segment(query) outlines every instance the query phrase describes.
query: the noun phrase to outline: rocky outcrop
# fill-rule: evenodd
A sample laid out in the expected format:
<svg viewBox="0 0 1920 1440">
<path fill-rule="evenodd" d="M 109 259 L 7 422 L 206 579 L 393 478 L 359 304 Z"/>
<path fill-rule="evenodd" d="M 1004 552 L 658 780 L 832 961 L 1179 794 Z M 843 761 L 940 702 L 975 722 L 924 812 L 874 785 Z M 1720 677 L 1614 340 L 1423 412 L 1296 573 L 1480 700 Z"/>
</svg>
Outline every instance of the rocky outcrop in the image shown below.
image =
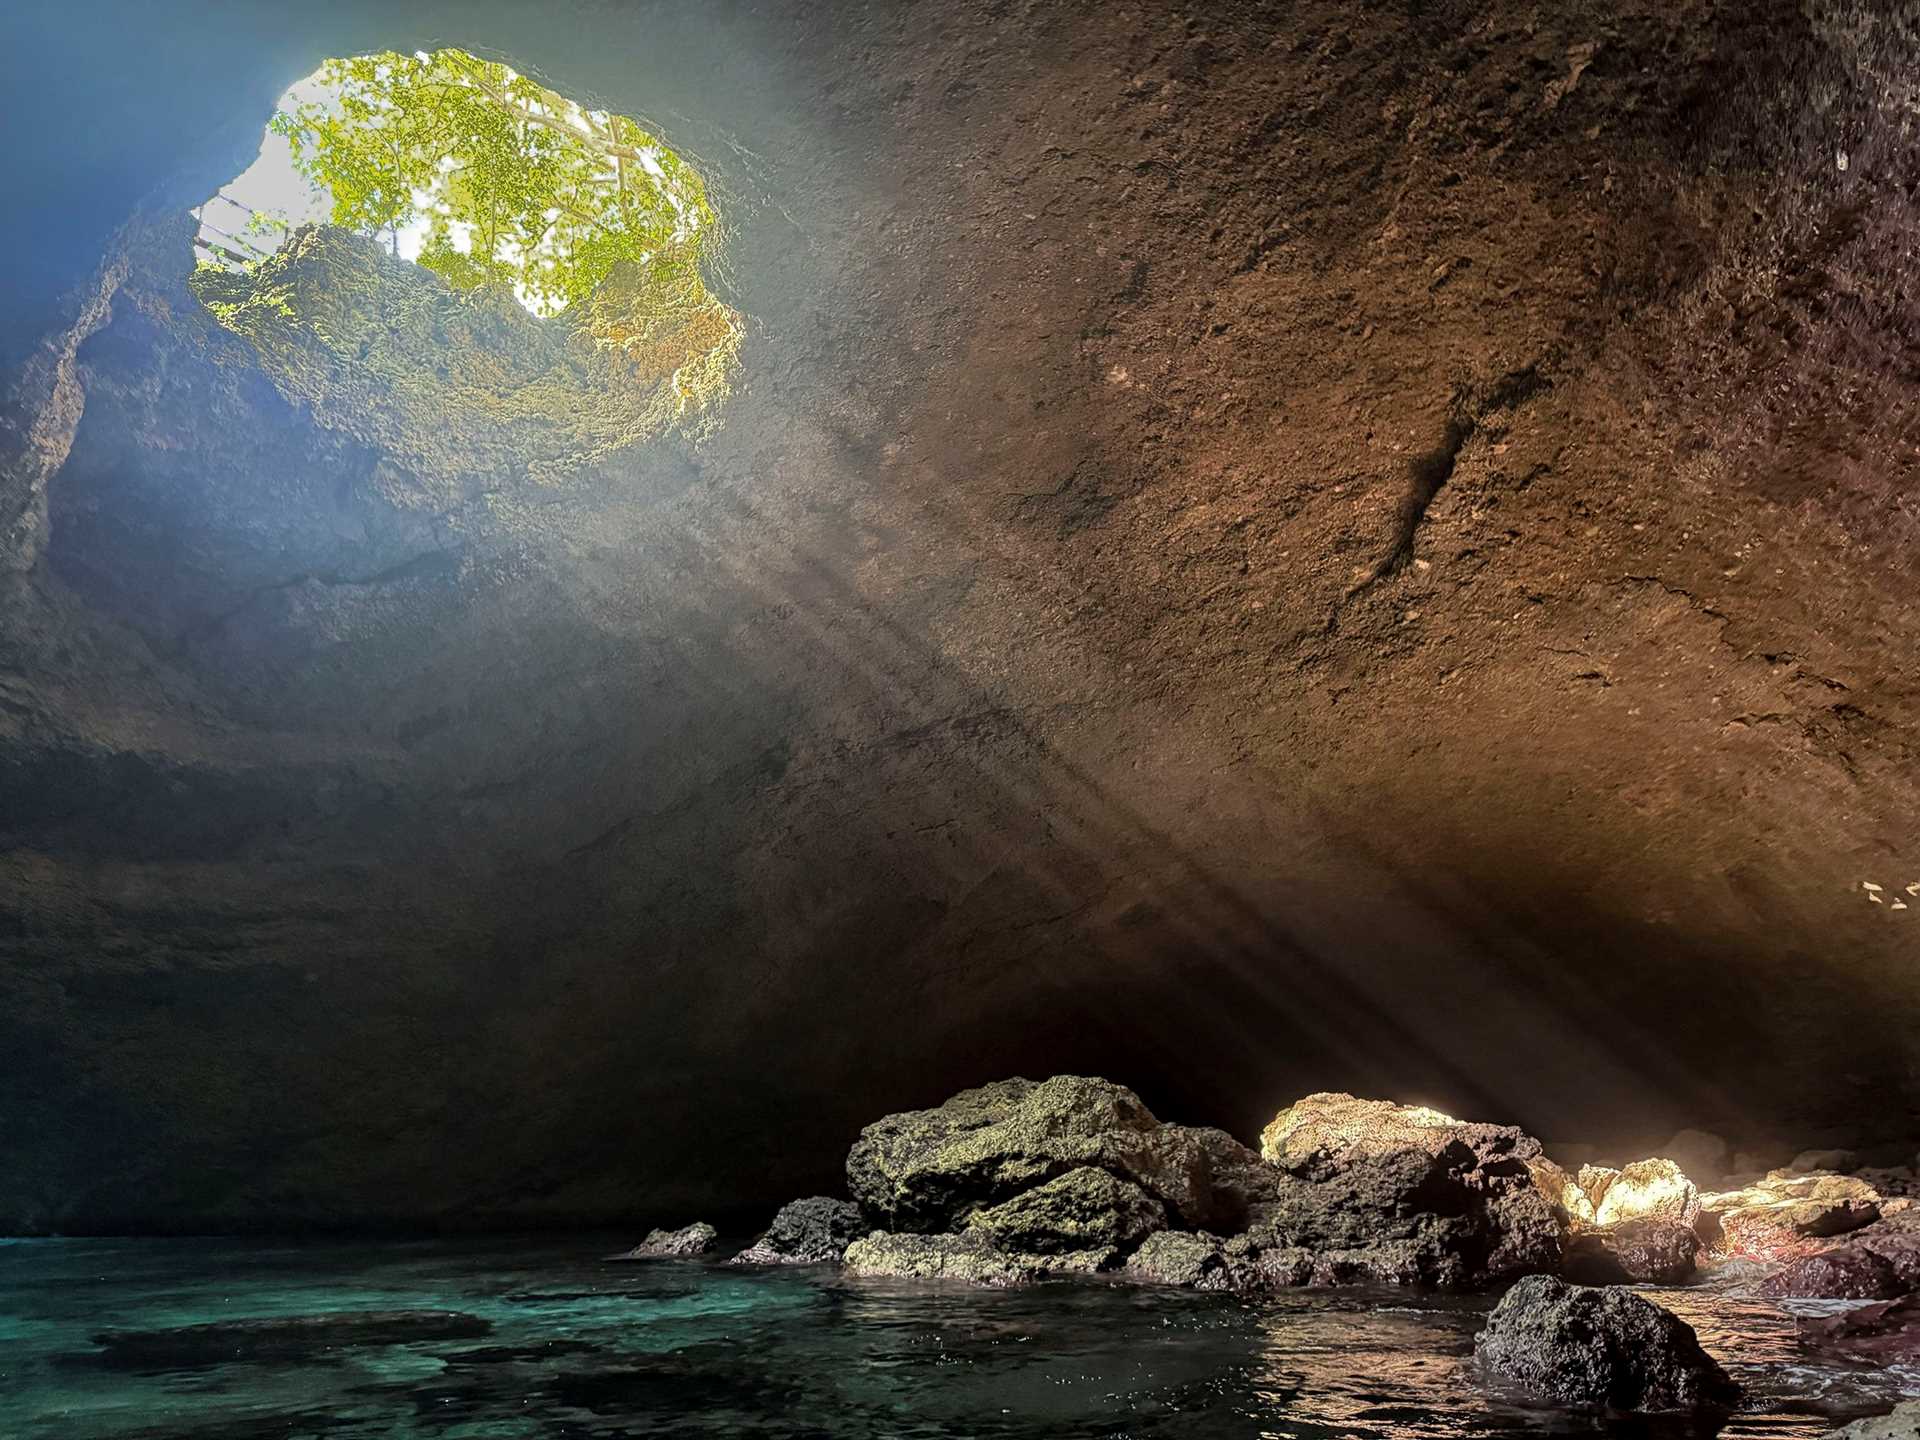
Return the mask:
<svg viewBox="0 0 1920 1440">
<path fill-rule="evenodd" d="M 1455 1289 L 1493 1285 L 1517 1276 L 1556 1269 L 1561 1257 L 1561 1229 L 1552 1201 L 1536 1187 L 1528 1165 L 1540 1158 L 1539 1142 L 1514 1127 L 1460 1122 L 1429 1109 L 1322 1092 L 1283 1111 L 1262 1133 L 1262 1154 L 1291 1181 L 1279 1189 L 1260 1233 L 1272 1239 L 1271 1250 L 1303 1250 L 1315 1257 L 1315 1269 L 1326 1276 Z"/>
<path fill-rule="evenodd" d="M 1580 1229 L 1569 1238 L 1561 1274 L 1569 1281 L 1588 1286 L 1626 1284 L 1675 1285 L 1686 1282 L 1696 1271 L 1698 1240 L 1692 1228 L 1661 1217 L 1627 1220 L 1612 1227 Z"/>
<path fill-rule="evenodd" d="M 697 1222 L 675 1230 L 655 1229 L 630 1251 L 608 1257 L 615 1260 L 641 1260 L 696 1257 L 713 1249 L 717 1241 L 717 1232 L 714 1227 L 703 1222 Z"/>
<path fill-rule="evenodd" d="M 1041 1083 L 1018 1078 L 964 1091 L 934 1109 L 892 1114 L 865 1128 L 846 1160 L 849 1191 L 874 1223 L 897 1230 L 927 1232 L 957 1229 L 981 1212 L 1081 1168 L 1101 1169 L 1153 1196 L 1181 1225 L 1241 1229 L 1270 1202 L 1280 1179 L 1249 1150 L 1219 1131 L 1162 1125 L 1133 1092 L 1105 1080 L 1058 1075 Z"/>
<path fill-rule="evenodd" d="M 936 1235 L 875 1231 L 850 1245 L 842 1258 L 843 1273 L 855 1277 L 949 1281 L 1003 1288 L 1042 1277 L 1043 1269 L 1029 1260 L 1004 1255 L 978 1233 Z"/>
<path fill-rule="evenodd" d="M 1903 1402 L 1887 1415 L 1861 1419 L 1829 1433 L 1823 1440 L 1920 1440 L 1920 1399 Z"/>
<path fill-rule="evenodd" d="M 731 1263 L 742 1265 L 799 1265 L 828 1263 L 840 1260 L 848 1245 L 870 1230 L 858 1206 L 848 1201 L 825 1197 L 812 1197 L 791 1202 L 780 1209 L 767 1229 L 752 1245 L 733 1257 Z"/>
<path fill-rule="evenodd" d="M 1167 1225 L 1166 1206 L 1136 1185 L 1095 1167 L 1081 1167 L 985 1210 L 975 1212 L 967 1221 L 967 1231 L 980 1235 L 1000 1250 L 1040 1255 L 1101 1254 L 1101 1264 L 1130 1250 Z"/>
<path fill-rule="evenodd" d="M 1206 1290 L 1234 1289 L 1234 1279 L 1227 1266 L 1218 1238 L 1202 1232 L 1161 1231 L 1147 1238 L 1127 1262 L 1126 1278 L 1137 1283 Z"/>
<path fill-rule="evenodd" d="M 1532 1397 L 1566 1406 L 1622 1411 L 1686 1411 L 1729 1407 L 1738 1401 L 1738 1390 L 1720 1366 L 1702 1349 L 1692 1328 L 1666 1309 L 1622 1287 L 1575 1287 L 1551 1276 L 1534 1276 L 1521 1280 L 1503 1298 L 1476 1342 L 1475 1355 L 1484 1372 Z"/>
<path fill-rule="evenodd" d="M 1714 1193 L 1702 1197 L 1698 1227 L 1705 1243 L 1718 1254 L 1742 1258 L 1787 1260 L 1828 1248 L 1825 1241 L 1868 1225 L 1879 1218 L 1881 1197 L 1871 1186 L 1856 1178 L 1832 1174 L 1799 1175 L 1776 1170 L 1762 1180 L 1736 1191 Z"/>
</svg>

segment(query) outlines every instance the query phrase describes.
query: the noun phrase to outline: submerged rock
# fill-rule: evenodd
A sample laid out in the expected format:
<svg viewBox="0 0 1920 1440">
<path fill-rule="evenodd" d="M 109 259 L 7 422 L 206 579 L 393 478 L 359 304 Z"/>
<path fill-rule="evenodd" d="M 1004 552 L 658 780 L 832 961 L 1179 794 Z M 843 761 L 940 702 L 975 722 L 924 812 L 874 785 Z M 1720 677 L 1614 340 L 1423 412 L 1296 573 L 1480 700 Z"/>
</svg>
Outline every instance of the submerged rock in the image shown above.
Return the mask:
<svg viewBox="0 0 1920 1440">
<path fill-rule="evenodd" d="M 110 1330 L 92 1335 L 101 1363 L 120 1368 L 173 1368 L 212 1365 L 233 1361 L 304 1360 L 320 1352 L 350 1347 L 383 1346 L 433 1340 L 477 1338 L 491 1333 L 492 1322 L 463 1312 L 428 1310 L 383 1310 L 302 1316 L 248 1318 L 156 1330 Z"/>
<path fill-rule="evenodd" d="M 1312 1254 L 1315 1283 L 1375 1280 L 1458 1290 L 1490 1285 L 1524 1274 L 1558 1269 L 1563 1231 L 1552 1201 L 1536 1187 L 1529 1166 L 1542 1157 L 1539 1143 L 1515 1127 L 1461 1122 L 1429 1109 L 1324 1093 L 1307 1097 L 1279 1115 L 1262 1134 L 1262 1152 L 1286 1177 L 1259 1232 L 1269 1251 L 1303 1250 Z"/>
<path fill-rule="evenodd" d="M 1666 1219 L 1633 1219 L 1607 1229 L 1586 1229 L 1575 1234 L 1568 1243 L 1562 1274 L 1567 1280 L 1580 1285 L 1646 1284 L 1655 1285 L 1678 1285 L 1691 1278 L 1696 1269 L 1698 1241 L 1692 1228 Z"/>
<path fill-rule="evenodd" d="M 1815 1298 L 1877 1300 L 1894 1299 L 1914 1288 L 1901 1280 L 1891 1262 L 1860 1245 L 1845 1245 L 1802 1257 L 1763 1279 L 1758 1287 L 1760 1294 L 1777 1298 Z"/>
<path fill-rule="evenodd" d="M 858 1206 L 851 1202 L 818 1195 L 791 1202 L 780 1209 L 766 1231 L 751 1246 L 734 1256 L 730 1264 L 799 1265 L 839 1262 L 848 1245 L 870 1230 Z"/>
<path fill-rule="evenodd" d="M 1040 1267 L 1002 1253 L 979 1234 L 935 1235 L 875 1231 L 847 1247 L 842 1263 L 846 1275 L 864 1277 L 960 1281 L 975 1285 L 1002 1287 L 1023 1283 L 1040 1277 Z"/>
<path fill-rule="evenodd" d="M 1858 1178 L 1831 1174 L 1798 1175 L 1776 1170 L 1763 1179 L 1740 1190 L 1703 1195 L 1698 1226 L 1703 1240 L 1717 1252 L 1731 1256 L 1786 1260 L 1826 1248 L 1820 1241 L 1861 1228 L 1880 1218 L 1880 1195 Z"/>
<path fill-rule="evenodd" d="M 1693 1328 L 1662 1307 L 1622 1287 L 1582 1288 L 1548 1276 L 1532 1276 L 1519 1281 L 1500 1302 L 1475 1344 L 1476 1359 L 1488 1374 L 1514 1384 L 1535 1398 L 1570 1406 L 1625 1411 L 1681 1411 L 1730 1407 L 1738 1401 L 1738 1387 L 1700 1346 Z"/>
<path fill-rule="evenodd" d="M 1823 1440 L 1920 1440 L 1920 1400 L 1909 1400 L 1898 1406 L 1888 1415 L 1861 1419 L 1828 1434 Z"/>
<path fill-rule="evenodd" d="M 896 1231 L 934 1232 L 960 1228 L 977 1213 L 1080 1168 L 1097 1168 L 1132 1183 L 1162 1203 L 1183 1224 L 1225 1230 L 1242 1229 L 1267 1204 L 1278 1179 L 1253 1152 L 1220 1131 L 1161 1124 L 1133 1092 L 1100 1078 L 1059 1075 L 1040 1083 L 1017 1078 L 965 1091 L 932 1109 L 891 1114 L 865 1128 L 847 1158 L 849 1190 L 870 1218 Z"/>
<path fill-rule="evenodd" d="M 607 1257 L 611 1260 L 638 1260 L 693 1257 L 706 1253 L 714 1247 L 718 1237 L 714 1227 L 701 1221 L 675 1230 L 655 1229 L 630 1251 Z"/>
<path fill-rule="evenodd" d="M 983 1236 L 1002 1251 L 1059 1255 L 1100 1250 L 1116 1252 L 1130 1249 L 1167 1225 L 1166 1207 L 1140 1187 L 1100 1169 L 1082 1167 L 971 1216 L 966 1228 Z"/>
</svg>

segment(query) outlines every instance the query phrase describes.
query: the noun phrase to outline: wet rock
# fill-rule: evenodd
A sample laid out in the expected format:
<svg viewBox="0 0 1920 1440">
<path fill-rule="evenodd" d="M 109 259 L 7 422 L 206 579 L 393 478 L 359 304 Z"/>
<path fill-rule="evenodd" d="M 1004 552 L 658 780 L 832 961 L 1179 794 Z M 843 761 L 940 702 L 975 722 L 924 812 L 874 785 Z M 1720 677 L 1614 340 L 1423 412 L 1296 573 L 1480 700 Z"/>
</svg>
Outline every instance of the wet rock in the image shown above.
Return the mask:
<svg viewBox="0 0 1920 1440">
<path fill-rule="evenodd" d="M 1520 1280 L 1499 1303 L 1476 1342 L 1475 1356 L 1486 1374 L 1510 1383 L 1536 1398 L 1568 1406 L 1623 1411 L 1683 1411 L 1732 1406 L 1739 1391 L 1718 1364 L 1701 1348 L 1693 1328 L 1667 1310 L 1623 1287 L 1573 1287 L 1551 1276 L 1533 1276 Z"/>
<path fill-rule="evenodd" d="M 1776 1298 L 1818 1298 L 1880 1300 L 1897 1298 L 1909 1290 L 1886 1259 L 1858 1245 L 1845 1245 L 1797 1259 L 1760 1281 L 1759 1293 Z"/>
<path fill-rule="evenodd" d="M 1698 1229 L 1705 1244 L 1724 1255 L 1783 1260 L 1829 1248 L 1820 1242 L 1873 1223 L 1880 1215 L 1880 1194 L 1857 1178 L 1830 1174 L 1797 1175 L 1777 1170 L 1760 1181 L 1736 1191 L 1714 1193 L 1702 1197 Z"/>
<path fill-rule="evenodd" d="M 1828 1434 L 1823 1440 L 1920 1440 L 1920 1400 L 1911 1400 L 1903 1403 L 1888 1415 L 1861 1419 Z"/>
<path fill-rule="evenodd" d="M 1129 1250 L 1167 1225 L 1166 1207 L 1140 1187 L 1099 1168 L 1082 1167 L 971 1216 L 966 1228 L 982 1235 L 1002 1251 L 1049 1255 L 1106 1250 Z"/>
<path fill-rule="evenodd" d="M 1712 1132 L 1688 1128 L 1676 1132 L 1656 1153 L 1672 1161 L 1695 1182 L 1718 1182 L 1733 1169 L 1733 1152 L 1728 1140 Z"/>
<path fill-rule="evenodd" d="M 749 1247 L 735 1256 L 730 1263 L 742 1265 L 800 1265 L 838 1262 L 849 1244 L 870 1230 L 858 1206 L 852 1202 L 821 1196 L 792 1201 L 779 1210 L 767 1230 Z"/>
<path fill-rule="evenodd" d="M 676 1230 L 655 1229 L 630 1251 L 607 1257 L 611 1260 L 639 1260 L 694 1257 L 705 1253 L 713 1248 L 717 1240 L 717 1230 L 712 1226 L 699 1221 Z"/>
<path fill-rule="evenodd" d="M 1272 1251 L 1296 1248 L 1314 1253 L 1318 1275 L 1455 1289 L 1474 1288 L 1532 1272 L 1557 1270 L 1560 1261 L 1562 1228 L 1551 1201 L 1535 1185 L 1528 1164 L 1541 1158 L 1539 1142 L 1514 1127 L 1460 1122 L 1433 1110 L 1317 1093 L 1283 1112 L 1262 1134 L 1262 1153 L 1293 1182 L 1280 1189 L 1261 1233 Z"/>
<path fill-rule="evenodd" d="M 1695 1273 L 1699 1241 L 1691 1227 L 1662 1218 L 1633 1219 L 1607 1229 L 1588 1229 L 1575 1234 L 1568 1243 L 1562 1274 L 1567 1280 L 1584 1285 L 1648 1284 L 1653 1285 L 1675 1285 L 1685 1283 Z"/>
<path fill-rule="evenodd" d="M 1103 1079 L 1060 1075 L 1040 1083 L 1017 1078 L 962 1092 L 935 1109 L 890 1114 L 865 1129 L 847 1157 L 849 1190 L 870 1218 L 894 1230 L 926 1232 L 957 1229 L 976 1213 L 1084 1166 L 1102 1169 L 1133 1183 L 1163 1203 L 1182 1224 L 1225 1230 L 1244 1228 L 1281 1180 L 1254 1153 L 1221 1131 L 1162 1125 L 1132 1092 Z"/>
<path fill-rule="evenodd" d="M 1834 1357 L 1879 1364 L 1908 1363 L 1920 1359 L 1920 1296 L 1910 1296 L 1862 1305 L 1835 1315 L 1799 1318 L 1798 1329 L 1802 1343 L 1814 1350 Z"/>
<path fill-rule="evenodd" d="M 1676 1163 L 1663 1157 L 1637 1161 L 1608 1176 L 1595 1199 L 1594 1225 L 1606 1228 L 1634 1220 L 1655 1219 L 1681 1225 L 1692 1225 L 1701 1207 L 1698 1189 Z"/>
<path fill-rule="evenodd" d="M 1040 1267 L 999 1252 L 981 1234 L 933 1235 L 876 1231 L 849 1245 L 841 1263 L 849 1276 L 958 1281 L 975 1285 L 1005 1287 L 1039 1278 Z"/>
<path fill-rule="evenodd" d="M 1125 1273 L 1127 1278 L 1138 1283 L 1211 1290 L 1231 1288 L 1231 1281 L 1219 1239 L 1203 1232 L 1162 1231 L 1148 1237 L 1128 1260 Z"/>
<path fill-rule="evenodd" d="M 158 1330 L 113 1330 L 96 1333 L 90 1338 L 100 1349 L 99 1360 L 110 1367 L 131 1369 L 197 1367 L 236 1361 L 306 1360 L 319 1352 L 350 1347 L 383 1346 L 432 1340 L 471 1339 L 491 1333 L 491 1321 L 460 1312 L 428 1310 L 385 1310 L 288 1317 L 267 1317 L 225 1321 Z"/>
</svg>

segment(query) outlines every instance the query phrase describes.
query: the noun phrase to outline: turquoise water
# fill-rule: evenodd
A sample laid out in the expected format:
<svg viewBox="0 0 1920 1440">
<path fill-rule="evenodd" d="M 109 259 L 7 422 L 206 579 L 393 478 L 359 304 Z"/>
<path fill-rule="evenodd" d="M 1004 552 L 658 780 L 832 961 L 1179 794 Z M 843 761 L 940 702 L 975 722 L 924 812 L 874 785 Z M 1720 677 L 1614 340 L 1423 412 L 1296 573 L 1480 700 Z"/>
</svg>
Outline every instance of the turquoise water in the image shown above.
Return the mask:
<svg viewBox="0 0 1920 1440">
<path fill-rule="evenodd" d="M 743 1272 L 701 1262 L 606 1263 L 597 1258 L 629 1237 L 494 1239 L 299 1244 L 225 1240 L 101 1240 L 0 1242 L 0 1433 L 12 1440 L 254 1440 L 413 1440 L 501 1440 L 505 1437 L 983 1437 L 1382 1437 L 1712 1434 L 1704 1430 L 1575 1419 L 1493 1402 L 1474 1384 L 1466 1362 L 1485 1304 L 1350 1292 L 1303 1292 L 1269 1304 L 1077 1282 L 999 1293 L 847 1281 L 831 1271 Z M 1694 1291 L 1665 1293 L 1760 1403 L 1720 1432 L 1726 1436 L 1819 1436 L 1837 1415 L 1885 1407 L 1919 1376 L 1808 1365 L 1795 1347 L 1790 1316 Z M 93 1342 L 101 1330 L 154 1330 L 220 1321 L 394 1310 L 458 1311 L 491 1327 L 480 1337 L 315 1347 L 141 1369 Z"/>
</svg>

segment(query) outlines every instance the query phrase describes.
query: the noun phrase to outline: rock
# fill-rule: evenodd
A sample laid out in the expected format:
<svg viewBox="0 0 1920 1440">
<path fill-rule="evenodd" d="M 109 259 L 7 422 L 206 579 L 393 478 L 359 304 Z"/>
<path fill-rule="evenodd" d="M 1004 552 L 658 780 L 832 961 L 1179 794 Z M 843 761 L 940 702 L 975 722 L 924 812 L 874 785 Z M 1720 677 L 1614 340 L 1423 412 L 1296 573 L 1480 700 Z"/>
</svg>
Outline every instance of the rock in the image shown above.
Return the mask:
<svg viewBox="0 0 1920 1440">
<path fill-rule="evenodd" d="M 1558 1269 L 1562 1231 L 1550 1199 L 1535 1187 L 1528 1164 L 1541 1158 L 1539 1143 L 1514 1127 L 1459 1122 L 1430 1109 L 1363 1100 L 1345 1094 L 1316 1094 L 1283 1112 L 1262 1134 L 1262 1153 L 1288 1177 L 1258 1233 L 1264 1250 L 1306 1249 L 1316 1257 L 1316 1280 L 1368 1279 L 1449 1289 L 1475 1288 L 1534 1271 Z"/>
<path fill-rule="evenodd" d="M 1898 1406 L 1888 1415 L 1861 1419 L 1828 1434 L 1823 1440 L 1920 1440 L 1920 1400 L 1909 1400 Z"/>
<path fill-rule="evenodd" d="M 848 1244 L 869 1231 L 859 1207 L 849 1201 L 817 1196 L 790 1202 L 777 1213 L 766 1232 L 747 1249 L 733 1257 L 731 1264 L 791 1265 L 839 1262 Z"/>
<path fill-rule="evenodd" d="M 697 1222 L 675 1230 L 655 1229 L 630 1251 L 606 1257 L 611 1260 L 643 1260 L 669 1258 L 685 1258 L 701 1255 L 712 1249 L 717 1239 L 717 1232 L 711 1225 Z"/>
<path fill-rule="evenodd" d="M 491 1333 L 492 1323 L 482 1318 L 454 1311 L 381 1310 L 289 1317 L 248 1318 L 157 1330 L 111 1330 L 90 1337 L 102 1352 L 97 1358 L 109 1367 L 134 1369 L 195 1367 L 237 1361 L 301 1360 L 344 1347 L 397 1345 L 421 1341 L 476 1338 Z"/>
<path fill-rule="evenodd" d="M 1228 1231 L 1243 1229 L 1268 1202 L 1280 1179 L 1256 1154 L 1221 1131 L 1162 1125 L 1132 1092 L 1102 1079 L 1058 1075 L 1041 1083 L 1017 1078 L 962 1092 L 935 1109 L 890 1114 L 865 1129 L 847 1157 L 849 1190 L 870 1218 L 896 1231 L 926 1232 L 958 1229 L 973 1215 L 1080 1167 L 1096 1167 L 1131 1182 L 1159 1200 L 1182 1224 Z"/>
<path fill-rule="evenodd" d="M 1591 1198 L 1574 1177 L 1556 1161 L 1543 1156 L 1527 1162 L 1530 1175 L 1536 1188 L 1549 1200 L 1564 1225 L 1590 1225 L 1595 1217 Z"/>
<path fill-rule="evenodd" d="M 1577 1173 L 1576 1182 L 1587 1198 L 1590 1207 L 1596 1210 L 1614 1180 L 1621 1173 L 1617 1168 L 1596 1164 L 1585 1164 L 1580 1167 Z"/>
<path fill-rule="evenodd" d="M 933 1235 L 876 1231 L 850 1244 L 842 1259 L 843 1272 L 850 1276 L 955 1281 L 996 1288 L 1015 1285 L 1039 1278 L 1040 1268 L 997 1251 L 981 1234 Z"/>
<path fill-rule="evenodd" d="M 1148 1237 L 1132 1255 L 1124 1272 L 1127 1278 L 1139 1283 L 1212 1290 L 1231 1288 L 1231 1281 L 1219 1239 L 1203 1232 L 1162 1231 Z"/>
<path fill-rule="evenodd" d="M 1167 1225 L 1166 1206 L 1136 1185 L 1099 1168 L 1081 1167 L 985 1210 L 975 1212 L 967 1222 L 967 1229 L 981 1234 L 1001 1251 L 1056 1255 L 1099 1250 L 1128 1251 Z"/>
<path fill-rule="evenodd" d="M 1676 1411 L 1729 1408 L 1738 1401 L 1738 1390 L 1719 1365 L 1701 1348 L 1693 1328 L 1667 1310 L 1623 1287 L 1577 1288 L 1551 1276 L 1538 1275 L 1521 1279 L 1498 1304 L 1475 1345 L 1476 1358 L 1487 1374 L 1512 1383 L 1534 1397 L 1569 1406 L 1625 1411 Z"/>
<path fill-rule="evenodd" d="M 1653 1285 L 1675 1285 L 1685 1283 L 1695 1272 L 1699 1240 L 1689 1226 L 1659 1218 L 1628 1220 L 1610 1228 L 1583 1230 L 1569 1240 L 1561 1274 L 1568 1280 L 1581 1285 L 1644 1284 Z"/>
<path fill-rule="evenodd" d="M 1595 1226 L 1612 1227 L 1631 1220 L 1656 1219 L 1690 1227 L 1699 1213 L 1700 1200 L 1697 1188 L 1677 1164 L 1669 1159 L 1659 1158 L 1636 1161 L 1610 1177 L 1595 1202 Z"/>
<path fill-rule="evenodd" d="M 1703 1195 L 1698 1227 L 1703 1242 L 1722 1255 L 1785 1260 L 1827 1248 L 1821 1241 L 1868 1225 L 1879 1217 L 1880 1195 L 1857 1178 L 1828 1174 L 1799 1175 L 1777 1170 L 1759 1182 L 1736 1191 Z"/>
<path fill-rule="evenodd" d="M 1920 1359 L 1920 1296 L 1909 1295 L 1901 1298 L 1862 1305 L 1838 1314 L 1799 1318 L 1797 1327 L 1802 1343 L 1813 1349 L 1835 1357 L 1878 1364 L 1909 1363 Z"/>
<path fill-rule="evenodd" d="M 1656 1150 L 1658 1154 L 1672 1161 L 1684 1172 L 1696 1181 L 1719 1181 L 1733 1169 L 1733 1152 L 1728 1140 L 1711 1132 L 1690 1128 L 1680 1130 Z"/>
<path fill-rule="evenodd" d="M 1844 1149 L 1807 1149 L 1796 1155 L 1786 1168 L 1796 1174 L 1810 1174 L 1821 1172 L 1847 1174 L 1858 1168 L 1861 1159 L 1856 1152 Z"/>
<path fill-rule="evenodd" d="M 1846 1245 L 1798 1258 L 1759 1282 L 1759 1293 L 1774 1298 L 1817 1298 L 1879 1300 L 1897 1298 L 1909 1290 L 1886 1259 L 1858 1245 Z"/>
</svg>

